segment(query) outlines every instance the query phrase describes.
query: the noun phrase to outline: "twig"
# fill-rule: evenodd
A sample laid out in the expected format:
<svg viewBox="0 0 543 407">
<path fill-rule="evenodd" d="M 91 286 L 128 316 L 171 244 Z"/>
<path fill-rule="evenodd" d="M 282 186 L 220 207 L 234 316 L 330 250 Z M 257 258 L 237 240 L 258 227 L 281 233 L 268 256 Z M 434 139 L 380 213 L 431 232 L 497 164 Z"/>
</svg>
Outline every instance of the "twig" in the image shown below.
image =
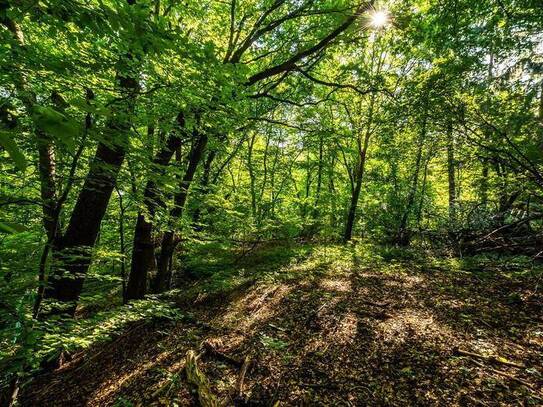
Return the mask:
<svg viewBox="0 0 543 407">
<path fill-rule="evenodd" d="M 492 372 L 499 375 L 509 379 L 522 385 L 528 388 L 533 391 L 537 395 L 533 396 L 539 400 L 543 400 L 540 396 L 542 396 L 540 392 L 531 384 L 517 377 L 503 371 L 495 369 L 491 367 L 486 366 L 477 360 L 471 359 L 472 362 L 483 369 L 488 368 Z"/>
<path fill-rule="evenodd" d="M 243 364 L 241 368 L 239 377 L 237 383 L 237 396 L 238 398 L 242 398 L 243 396 L 244 382 L 246 374 L 251 362 L 250 361 L 249 357 L 246 356 L 244 360 Z"/>
<path fill-rule="evenodd" d="M 268 326 L 270 326 L 270 327 L 282 332 L 286 332 L 288 331 L 284 328 L 278 326 L 271 323 L 269 323 Z"/>
<path fill-rule="evenodd" d="M 386 307 L 391 304 L 389 302 L 385 302 L 379 303 L 371 301 L 362 301 L 362 304 L 374 306 L 378 307 L 382 307 L 382 308 Z"/>
<path fill-rule="evenodd" d="M 456 353 L 463 356 L 470 356 L 476 358 L 498 363 L 509 366 L 522 369 L 526 367 L 525 365 L 507 360 L 493 355 L 487 356 L 480 354 L 460 349 L 456 349 Z"/>
</svg>

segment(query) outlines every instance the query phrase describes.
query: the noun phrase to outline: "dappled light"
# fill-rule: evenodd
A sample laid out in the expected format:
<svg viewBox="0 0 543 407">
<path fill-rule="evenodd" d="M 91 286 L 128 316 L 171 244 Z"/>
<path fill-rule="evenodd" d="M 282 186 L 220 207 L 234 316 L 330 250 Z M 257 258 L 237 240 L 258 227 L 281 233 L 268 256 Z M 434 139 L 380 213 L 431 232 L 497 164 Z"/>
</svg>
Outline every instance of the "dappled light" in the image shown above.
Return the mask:
<svg viewBox="0 0 543 407">
<path fill-rule="evenodd" d="M 379 404 L 385 402 L 419 404 L 447 398 L 452 403 L 464 404 L 495 398 L 507 403 L 518 397 L 532 397 L 539 379 L 526 371 L 522 378 L 529 388 L 493 370 L 516 377 L 516 368 L 499 363 L 495 368 L 476 358 L 456 353 L 456 349 L 537 369 L 538 352 L 521 338 L 538 329 L 538 321 L 527 321 L 508 334 L 495 329 L 492 324 L 502 324 L 488 314 L 481 318 L 465 307 L 469 304 L 483 304 L 483 309 L 503 306 L 502 314 L 507 319 L 517 312 L 514 307 L 487 295 L 510 278 L 497 274 L 484 280 L 485 284 L 479 286 L 477 272 L 416 271 L 412 260 L 397 261 L 395 273 L 386 272 L 391 264 L 363 252 L 375 250 L 369 247 L 359 248 L 356 265 L 348 251 L 338 246 L 321 246 L 295 257 L 292 268 L 282 265 L 284 259 L 277 259 L 275 267 L 238 266 L 254 277 L 262 277 L 275 283 L 248 285 L 238 282 L 235 289 L 209 291 L 209 298 L 221 295 L 221 307 L 218 311 L 212 303 L 199 303 L 196 293 L 184 300 L 198 304 L 191 315 L 178 321 L 139 327 L 137 334 L 120 337 L 121 342 L 91 351 L 88 358 L 75 361 L 55 374 L 56 378 L 44 392 L 38 381 L 23 394 L 23 400 L 34 400 L 44 403 L 56 394 L 56 389 L 74 380 L 84 380 L 81 391 L 61 395 L 66 402 L 82 397 L 89 406 L 108 405 L 122 399 L 133 400 L 136 394 L 148 403 L 154 403 L 165 398 L 185 403 L 188 396 L 183 375 L 185 353 L 192 348 L 202 350 L 199 362 L 216 395 L 228 399 L 239 378 L 239 366 L 245 357 L 252 362 L 244 381 L 245 397 L 254 400 L 281 400 L 288 404 L 311 403 L 333 405 L 340 402 Z M 530 287 L 514 276 L 518 289 L 528 292 Z M 104 364 L 101 371 L 89 374 L 111 357 L 115 364 Z M 505 393 L 490 385 L 496 381 L 509 390 Z M 413 393 L 410 383 L 417 383 L 418 391 Z M 440 381 L 440 388 L 431 388 L 436 379 Z M 234 268 L 230 273 L 234 282 L 237 274 Z"/>
<path fill-rule="evenodd" d="M 383 340 L 388 343 L 400 343 L 404 342 L 412 335 L 419 335 L 425 337 L 429 340 L 445 340 L 452 337 L 452 331 L 438 322 L 428 310 L 421 311 L 414 309 L 404 309 L 391 316 L 391 318 L 385 321 L 381 321 L 378 325 Z"/>
<path fill-rule="evenodd" d="M 325 278 L 320 281 L 320 286 L 324 291 L 328 292 L 333 291 L 346 293 L 347 292 L 351 292 L 352 290 L 351 284 L 350 280 L 346 279 L 336 278 Z"/>
<path fill-rule="evenodd" d="M 276 285 L 272 285 L 261 289 L 256 289 L 246 296 L 242 296 L 235 300 L 226 307 L 216 319 L 216 322 L 221 323 L 229 324 L 242 331 L 250 331 L 254 326 L 267 320 L 272 319 L 277 311 L 277 306 L 292 289 L 294 287 Z"/>
</svg>

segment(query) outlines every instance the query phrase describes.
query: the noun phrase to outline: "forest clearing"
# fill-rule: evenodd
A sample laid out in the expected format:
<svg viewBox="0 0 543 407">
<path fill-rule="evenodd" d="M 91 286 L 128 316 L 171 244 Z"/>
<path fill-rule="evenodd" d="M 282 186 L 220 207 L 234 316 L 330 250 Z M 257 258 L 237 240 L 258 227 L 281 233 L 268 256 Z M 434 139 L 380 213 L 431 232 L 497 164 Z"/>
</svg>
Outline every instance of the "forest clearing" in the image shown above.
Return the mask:
<svg viewBox="0 0 543 407">
<path fill-rule="evenodd" d="M 0 407 L 31 406 L 541 406 L 543 402 L 543 8 L 539 0 L 0 0 Z"/>
</svg>

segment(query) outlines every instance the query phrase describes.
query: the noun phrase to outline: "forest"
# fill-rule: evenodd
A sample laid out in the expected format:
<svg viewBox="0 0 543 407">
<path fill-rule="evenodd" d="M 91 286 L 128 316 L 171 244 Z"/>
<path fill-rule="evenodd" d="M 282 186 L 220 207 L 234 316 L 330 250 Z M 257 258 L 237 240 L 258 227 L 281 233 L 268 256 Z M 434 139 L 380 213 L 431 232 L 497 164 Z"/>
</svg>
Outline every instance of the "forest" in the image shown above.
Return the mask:
<svg viewBox="0 0 543 407">
<path fill-rule="evenodd" d="M 0 0 L 0 406 L 274 406 L 543 406 L 543 2 L 535 0 Z"/>
</svg>

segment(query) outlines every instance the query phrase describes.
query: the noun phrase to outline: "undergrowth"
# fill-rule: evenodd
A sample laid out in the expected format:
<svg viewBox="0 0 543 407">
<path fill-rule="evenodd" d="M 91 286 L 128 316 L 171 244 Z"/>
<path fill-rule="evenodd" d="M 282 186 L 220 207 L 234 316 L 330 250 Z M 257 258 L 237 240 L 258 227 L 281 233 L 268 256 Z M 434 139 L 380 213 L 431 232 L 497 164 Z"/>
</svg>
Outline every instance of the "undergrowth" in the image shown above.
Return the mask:
<svg viewBox="0 0 543 407">
<path fill-rule="evenodd" d="M 352 271 L 377 270 L 382 273 L 401 273 L 409 269 L 432 273 L 464 273 L 475 274 L 479 278 L 490 278 L 497 273 L 513 278 L 532 277 L 541 278 L 543 268 L 524 256 L 501 256 L 489 254 L 460 258 L 439 256 L 432 253 L 414 248 L 401 248 L 390 246 L 379 246 L 363 242 L 347 245 L 286 242 L 282 244 L 264 244 L 242 249 L 229 247 L 222 244 L 193 244 L 183 257 L 183 268 L 178 272 L 177 281 L 178 288 L 160 296 L 149 296 L 145 299 L 123 306 L 104 296 L 94 296 L 92 290 L 86 293 L 84 306 L 87 310 L 83 318 L 75 319 L 36 321 L 31 318 L 30 310 L 23 307 L 14 311 L 2 326 L 0 332 L 0 358 L 3 386 L 16 375 L 24 381 L 63 354 L 71 354 L 110 340 L 114 337 L 122 334 L 129 324 L 160 318 L 174 320 L 190 314 L 190 310 L 178 308 L 180 298 L 193 299 L 202 294 L 210 295 L 234 292 L 244 285 L 276 283 L 285 283 L 305 279 L 317 278 L 324 274 L 338 275 Z M 285 344 L 261 337 L 263 346 L 281 350 Z"/>
</svg>

